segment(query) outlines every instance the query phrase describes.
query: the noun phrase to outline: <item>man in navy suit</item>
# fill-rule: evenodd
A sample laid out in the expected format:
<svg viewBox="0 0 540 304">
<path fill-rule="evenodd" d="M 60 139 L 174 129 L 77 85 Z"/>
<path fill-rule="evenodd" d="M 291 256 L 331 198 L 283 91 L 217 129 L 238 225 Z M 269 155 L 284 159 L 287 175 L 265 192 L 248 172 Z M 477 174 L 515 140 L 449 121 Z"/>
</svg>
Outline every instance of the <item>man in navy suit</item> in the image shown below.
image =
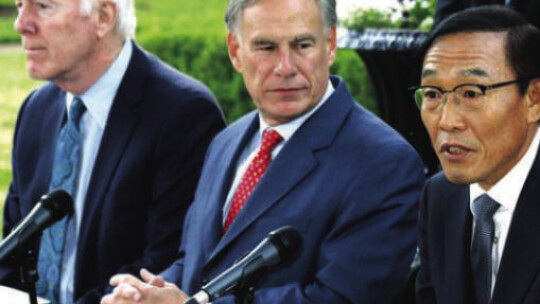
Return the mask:
<svg viewBox="0 0 540 304">
<path fill-rule="evenodd" d="M 439 24 L 444 19 L 452 14 L 466 9 L 472 7 L 484 5 L 498 4 L 499 5 L 505 5 L 517 11 L 530 23 L 540 28 L 540 1 L 534 0 L 438 0 L 436 12 L 434 20 L 435 25 Z"/>
<path fill-rule="evenodd" d="M 539 124 L 540 112 L 540 31 L 525 21 L 518 13 L 506 8 L 485 6 L 466 10 L 450 17 L 438 26 L 427 39 L 421 51 L 423 62 L 421 85 L 414 94 L 421 111 L 421 115 L 444 171 L 427 180 L 421 203 L 419 241 L 421 264 L 417 284 L 418 303 L 534 304 L 540 302 L 540 245 L 536 234 L 540 229 L 540 162 L 538 151 L 540 140 Z"/>
<path fill-rule="evenodd" d="M 69 219 L 76 229 L 65 232 L 76 236 L 74 246 L 63 248 L 58 299 L 52 299 L 54 303 L 97 303 L 109 287 L 108 279 L 117 272 L 137 273 L 142 266 L 160 272 L 176 258 L 181 236 L 183 219 L 193 198 L 207 148 L 214 135 L 225 126 L 222 114 L 213 96 L 201 83 L 172 69 L 139 48 L 131 39 L 135 28 L 133 1 L 105 1 L 83 0 L 37 1 L 17 0 L 18 14 L 15 26 L 21 36 L 31 77 L 50 81 L 30 94 L 21 107 L 15 131 L 13 153 L 13 177 L 4 208 L 4 234 L 8 235 L 17 223 L 25 217 L 42 195 L 50 191 L 55 153 L 60 131 L 66 123 L 67 105 L 81 99 L 84 108 L 77 127 L 80 132 L 82 156 L 74 199 L 74 213 Z M 10 260 L 0 267 L 0 283 L 17 286 L 19 280 L 17 264 Z M 58 283 L 48 281 L 49 273 L 39 273 L 46 286 Z"/>
<path fill-rule="evenodd" d="M 336 17 L 334 0 L 263 0 L 255 1 L 233 0 L 229 4 L 226 20 L 229 28 L 228 49 L 232 64 L 243 76 L 248 91 L 258 109 L 241 118 L 218 135 L 210 145 L 194 202 L 189 212 L 185 225 L 180 258 L 158 277 L 143 270 L 144 283 L 126 274 L 112 278 L 111 283 L 117 286 L 114 293 L 104 298 L 102 303 L 181 303 L 187 294 L 194 294 L 207 282 L 225 270 L 244 254 L 256 246 L 269 232 L 286 225 L 295 226 L 303 238 L 303 249 L 299 257 L 289 264 L 275 267 L 254 283 L 254 303 L 390 303 L 404 283 L 416 246 L 417 201 L 424 179 L 422 162 L 411 146 L 393 130 L 354 101 L 342 79 L 328 74 L 336 53 Z M 266 166 L 260 173 L 250 174 L 258 162 L 260 154 L 272 150 L 261 162 Z M 227 294 L 213 303 L 234 303 L 234 295 Z"/>
</svg>

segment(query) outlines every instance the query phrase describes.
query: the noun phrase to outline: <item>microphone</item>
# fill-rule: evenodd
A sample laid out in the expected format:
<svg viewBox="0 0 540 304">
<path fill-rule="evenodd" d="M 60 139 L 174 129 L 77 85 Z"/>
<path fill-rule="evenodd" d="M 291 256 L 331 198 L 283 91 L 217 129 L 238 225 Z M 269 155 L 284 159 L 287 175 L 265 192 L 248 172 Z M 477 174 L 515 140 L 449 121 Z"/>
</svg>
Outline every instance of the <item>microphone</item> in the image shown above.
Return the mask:
<svg viewBox="0 0 540 304">
<path fill-rule="evenodd" d="M 61 219 L 66 215 L 72 213 L 73 209 L 73 199 L 66 191 L 58 189 L 42 196 L 40 200 L 26 217 L 11 232 L 0 244 L 0 261 L 10 255 L 22 245 L 40 235 L 42 231 Z"/>
<path fill-rule="evenodd" d="M 257 273 L 267 267 L 275 265 L 279 263 L 292 260 L 300 252 L 302 245 L 302 240 L 301 236 L 297 230 L 290 226 L 285 226 L 269 233 L 267 237 L 260 242 L 255 249 L 252 250 L 239 261 L 204 286 L 200 291 L 184 302 L 184 304 L 205 304 L 216 299 L 225 293 L 244 283 L 251 278 Z"/>
</svg>

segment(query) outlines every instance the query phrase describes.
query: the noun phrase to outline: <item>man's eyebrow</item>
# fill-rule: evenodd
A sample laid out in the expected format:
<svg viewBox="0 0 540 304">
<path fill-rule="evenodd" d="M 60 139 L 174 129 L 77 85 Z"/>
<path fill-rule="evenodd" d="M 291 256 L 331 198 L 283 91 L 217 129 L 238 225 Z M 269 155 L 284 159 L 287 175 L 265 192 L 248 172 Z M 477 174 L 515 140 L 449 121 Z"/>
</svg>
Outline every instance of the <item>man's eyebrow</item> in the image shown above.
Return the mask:
<svg viewBox="0 0 540 304">
<path fill-rule="evenodd" d="M 275 44 L 275 41 L 272 40 L 267 38 L 255 38 L 251 43 L 252 45 L 257 46 L 264 45 Z"/>
<path fill-rule="evenodd" d="M 459 72 L 458 75 L 462 77 L 478 76 L 479 77 L 489 77 L 489 74 L 485 71 L 481 69 L 474 68 L 472 69 L 467 69 Z M 426 70 L 422 71 L 421 77 L 424 78 L 431 76 L 437 75 L 437 71 L 430 69 L 424 69 Z"/>
<path fill-rule="evenodd" d="M 427 77 L 436 75 L 438 73 L 434 70 L 428 69 L 424 69 L 426 70 L 422 71 L 421 78 L 425 78 Z"/>
<path fill-rule="evenodd" d="M 295 37 L 292 42 L 294 43 L 292 44 L 296 44 L 307 41 L 315 42 L 316 40 L 314 35 L 310 34 L 303 34 Z"/>
<path fill-rule="evenodd" d="M 483 77 L 487 77 L 489 76 L 487 72 L 481 69 L 475 68 L 471 68 L 473 69 L 469 69 L 461 71 L 458 73 L 460 76 L 467 77 L 474 76 Z"/>
</svg>

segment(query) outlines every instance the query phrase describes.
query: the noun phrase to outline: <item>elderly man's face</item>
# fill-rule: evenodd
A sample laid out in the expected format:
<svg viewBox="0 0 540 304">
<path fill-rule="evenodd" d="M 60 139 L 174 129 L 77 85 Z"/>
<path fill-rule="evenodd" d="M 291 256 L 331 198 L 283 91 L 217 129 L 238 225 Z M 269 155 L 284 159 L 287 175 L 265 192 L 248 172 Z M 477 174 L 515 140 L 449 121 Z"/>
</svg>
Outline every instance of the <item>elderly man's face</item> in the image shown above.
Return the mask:
<svg viewBox="0 0 540 304">
<path fill-rule="evenodd" d="M 335 58 L 335 27 L 331 30 L 329 35 L 325 34 L 320 10 L 315 0 L 261 0 L 256 4 L 244 9 L 243 18 L 240 22 L 238 35 L 229 35 L 229 53 L 234 66 L 242 74 L 248 91 L 259 109 L 264 120 L 271 125 L 287 122 L 309 111 L 322 99 L 328 84 L 329 68 Z"/>
<path fill-rule="evenodd" d="M 530 100 L 530 94 L 520 96 L 517 84 L 487 90 L 478 107 L 472 109 L 464 104 L 463 96 L 448 93 L 443 97 L 447 99 L 440 108 L 430 110 L 422 106 L 421 115 L 446 176 L 451 181 L 457 183 L 471 183 L 478 182 L 484 189 L 488 189 L 503 177 L 524 155 L 536 131 L 538 118 L 538 104 Z M 515 74 L 505 57 L 506 33 L 478 33 L 461 33 L 440 37 L 429 49 L 424 60 L 422 75 L 422 85 L 430 85 L 449 90 L 460 84 L 482 84 L 486 85 L 515 79 Z"/>
<path fill-rule="evenodd" d="M 18 16 L 15 22 L 15 28 L 22 37 L 22 42 L 27 58 L 27 66 L 30 76 L 37 79 L 66 80 L 84 75 L 84 69 L 88 66 L 97 37 L 96 32 L 96 15 L 84 16 L 81 12 L 79 0 L 45 0 L 41 1 L 17 0 Z"/>
</svg>

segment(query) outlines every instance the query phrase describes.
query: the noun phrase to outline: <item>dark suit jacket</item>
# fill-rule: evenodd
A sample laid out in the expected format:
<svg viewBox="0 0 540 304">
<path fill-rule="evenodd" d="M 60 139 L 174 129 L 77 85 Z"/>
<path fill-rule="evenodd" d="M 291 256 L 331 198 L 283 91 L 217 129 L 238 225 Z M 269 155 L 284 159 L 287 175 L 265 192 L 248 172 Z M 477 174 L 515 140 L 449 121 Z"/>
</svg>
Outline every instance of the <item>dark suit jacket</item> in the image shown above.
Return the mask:
<svg viewBox="0 0 540 304">
<path fill-rule="evenodd" d="M 299 258 L 290 264 L 274 267 L 256 283 L 255 303 L 387 303 L 403 283 L 416 247 L 415 240 L 419 191 L 424 180 L 422 163 L 415 151 L 393 130 L 377 118 L 354 102 L 342 80 L 332 77 L 336 90 L 327 102 L 296 131 L 273 161 L 265 175 L 226 234 L 222 237 L 222 208 L 231 185 L 239 155 L 248 141 L 259 128 L 258 113 L 252 113 L 242 118 L 217 136 L 210 146 L 194 201 L 185 224 L 181 252 L 183 256 L 162 274 L 189 294 L 196 293 L 204 282 L 213 278 L 230 266 L 242 255 L 252 249 L 271 231 L 285 225 L 292 225 L 298 229 L 303 239 L 303 250 Z M 233 303 L 232 296 L 228 295 L 213 303 Z"/>
<path fill-rule="evenodd" d="M 421 259 L 421 267 L 417 281 L 418 304 L 436 303 L 441 304 L 474 304 L 474 293 L 469 256 L 472 233 L 472 216 L 469 205 L 469 186 L 450 184 L 441 172 L 428 181 L 425 188 L 421 205 L 419 243 Z M 526 180 L 515 210 L 501 261 L 491 304 L 540 304 L 540 244 L 537 240 L 540 229 L 540 159 L 538 156 Z"/>
<path fill-rule="evenodd" d="M 222 114 L 210 92 L 200 83 L 170 68 L 134 45 L 132 57 L 112 105 L 92 174 L 86 198 L 78 243 L 73 296 L 77 303 L 98 303 L 108 284 L 109 277 L 117 273 L 137 273 L 142 266 L 160 272 L 175 259 L 180 240 L 183 220 L 189 205 L 192 201 L 206 150 L 212 138 L 224 125 Z M 56 140 L 65 114 L 65 93 L 54 84 L 48 83 L 31 94 L 20 109 L 15 132 L 12 163 L 13 177 L 4 208 L 4 235 L 9 234 L 14 225 L 27 215 L 39 198 L 48 191 Z M 16 285 L 19 279 L 13 264 L 0 266 L 0 283 Z"/>
<path fill-rule="evenodd" d="M 452 14 L 470 7 L 493 4 L 505 4 L 504 0 L 439 0 L 438 3 L 436 13 L 434 20 L 434 24 L 437 24 Z M 516 10 L 518 12 L 530 23 L 540 28 L 540 1 L 536 0 L 510 0 L 509 6 Z"/>
</svg>

